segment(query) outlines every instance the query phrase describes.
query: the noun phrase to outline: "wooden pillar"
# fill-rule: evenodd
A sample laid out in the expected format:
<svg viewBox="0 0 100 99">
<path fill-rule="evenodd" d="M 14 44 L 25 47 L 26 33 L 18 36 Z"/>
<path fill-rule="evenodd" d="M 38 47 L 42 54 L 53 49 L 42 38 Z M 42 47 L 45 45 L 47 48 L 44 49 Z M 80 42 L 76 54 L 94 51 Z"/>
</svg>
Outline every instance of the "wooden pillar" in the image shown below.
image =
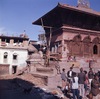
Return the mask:
<svg viewBox="0 0 100 99">
<path fill-rule="evenodd" d="M 93 56 L 93 43 L 91 41 L 90 48 L 90 52 L 92 58 Z"/>
<path fill-rule="evenodd" d="M 100 44 L 98 44 L 98 57 L 100 57 Z"/>
<path fill-rule="evenodd" d="M 83 54 L 84 52 L 83 46 L 83 42 L 80 42 L 80 56 L 81 56 L 85 55 Z"/>
</svg>

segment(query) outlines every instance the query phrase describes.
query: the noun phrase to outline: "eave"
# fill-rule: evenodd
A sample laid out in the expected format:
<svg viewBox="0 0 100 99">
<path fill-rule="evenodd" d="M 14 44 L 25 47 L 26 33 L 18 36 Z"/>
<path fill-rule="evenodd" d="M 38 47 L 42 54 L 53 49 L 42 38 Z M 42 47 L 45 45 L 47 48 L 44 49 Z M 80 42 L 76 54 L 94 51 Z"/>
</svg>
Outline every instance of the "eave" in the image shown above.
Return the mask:
<svg viewBox="0 0 100 99">
<path fill-rule="evenodd" d="M 52 14 L 56 11 L 60 9 L 64 9 L 74 11 L 81 13 L 86 14 L 93 16 L 100 17 L 100 12 L 95 11 L 89 8 L 77 7 L 71 6 L 64 4 L 57 3 L 59 4 L 58 5 L 50 11 L 43 16 L 36 20 L 37 21 L 32 22 L 32 24 L 37 25 L 41 25 L 42 26 L 41 18 L 43 21 L 44 21 L 46 17 L 51 15 Z"/>
</svg>

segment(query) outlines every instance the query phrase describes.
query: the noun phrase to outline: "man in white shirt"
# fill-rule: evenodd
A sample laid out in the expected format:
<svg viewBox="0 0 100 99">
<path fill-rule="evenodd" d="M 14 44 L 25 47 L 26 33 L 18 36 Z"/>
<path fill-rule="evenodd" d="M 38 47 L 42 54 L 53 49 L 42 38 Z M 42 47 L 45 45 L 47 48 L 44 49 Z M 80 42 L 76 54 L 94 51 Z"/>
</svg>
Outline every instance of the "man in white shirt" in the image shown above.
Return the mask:
<svg viewBox="0 0 100 99">
<path fill-rule="evenodd" d="M 77 99 L 79 99 L 79 92 L 78 87 L 79 89 L 78 81 L 78 77 L 77 77 L 75 72 L 73 72 L 72 75 L 72 87 L 73 99 L 76 99 L 77 96 Z"/>
</svg>

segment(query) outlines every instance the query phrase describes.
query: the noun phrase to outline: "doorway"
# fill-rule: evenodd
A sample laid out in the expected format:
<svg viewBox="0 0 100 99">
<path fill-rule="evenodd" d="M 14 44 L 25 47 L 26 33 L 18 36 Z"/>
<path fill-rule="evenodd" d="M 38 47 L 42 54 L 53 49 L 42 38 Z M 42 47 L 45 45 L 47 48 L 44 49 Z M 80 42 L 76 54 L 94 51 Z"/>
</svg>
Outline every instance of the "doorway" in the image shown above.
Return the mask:
<svg viewBox="0 0 100 99">
<path fill-rule="evenodd" d="M 97 54 L 96 55 L 98 54 L 98 49 L 97 45 L 94 45 L 93 48 L 93 54 Z"/>
<path fill-rule="evenodd" d="M 12 74 L 15 74 L 17 71 L 17 66 L 13 65 L 15 66 L 12 66 Z"/>
</svg>

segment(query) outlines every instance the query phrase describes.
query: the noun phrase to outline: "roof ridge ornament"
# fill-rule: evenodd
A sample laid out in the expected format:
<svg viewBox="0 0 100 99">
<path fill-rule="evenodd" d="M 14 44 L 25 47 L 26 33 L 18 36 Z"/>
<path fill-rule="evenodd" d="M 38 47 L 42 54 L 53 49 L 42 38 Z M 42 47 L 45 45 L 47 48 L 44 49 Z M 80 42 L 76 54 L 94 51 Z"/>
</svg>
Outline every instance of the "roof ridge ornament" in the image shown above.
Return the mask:
<svg viewBox="0 0 100 99">
<path fill-rule="evenodd" d="M 90 4 L 89 0 L 78 0 L 78 7 L 90 8 Z"/>
</svg>

